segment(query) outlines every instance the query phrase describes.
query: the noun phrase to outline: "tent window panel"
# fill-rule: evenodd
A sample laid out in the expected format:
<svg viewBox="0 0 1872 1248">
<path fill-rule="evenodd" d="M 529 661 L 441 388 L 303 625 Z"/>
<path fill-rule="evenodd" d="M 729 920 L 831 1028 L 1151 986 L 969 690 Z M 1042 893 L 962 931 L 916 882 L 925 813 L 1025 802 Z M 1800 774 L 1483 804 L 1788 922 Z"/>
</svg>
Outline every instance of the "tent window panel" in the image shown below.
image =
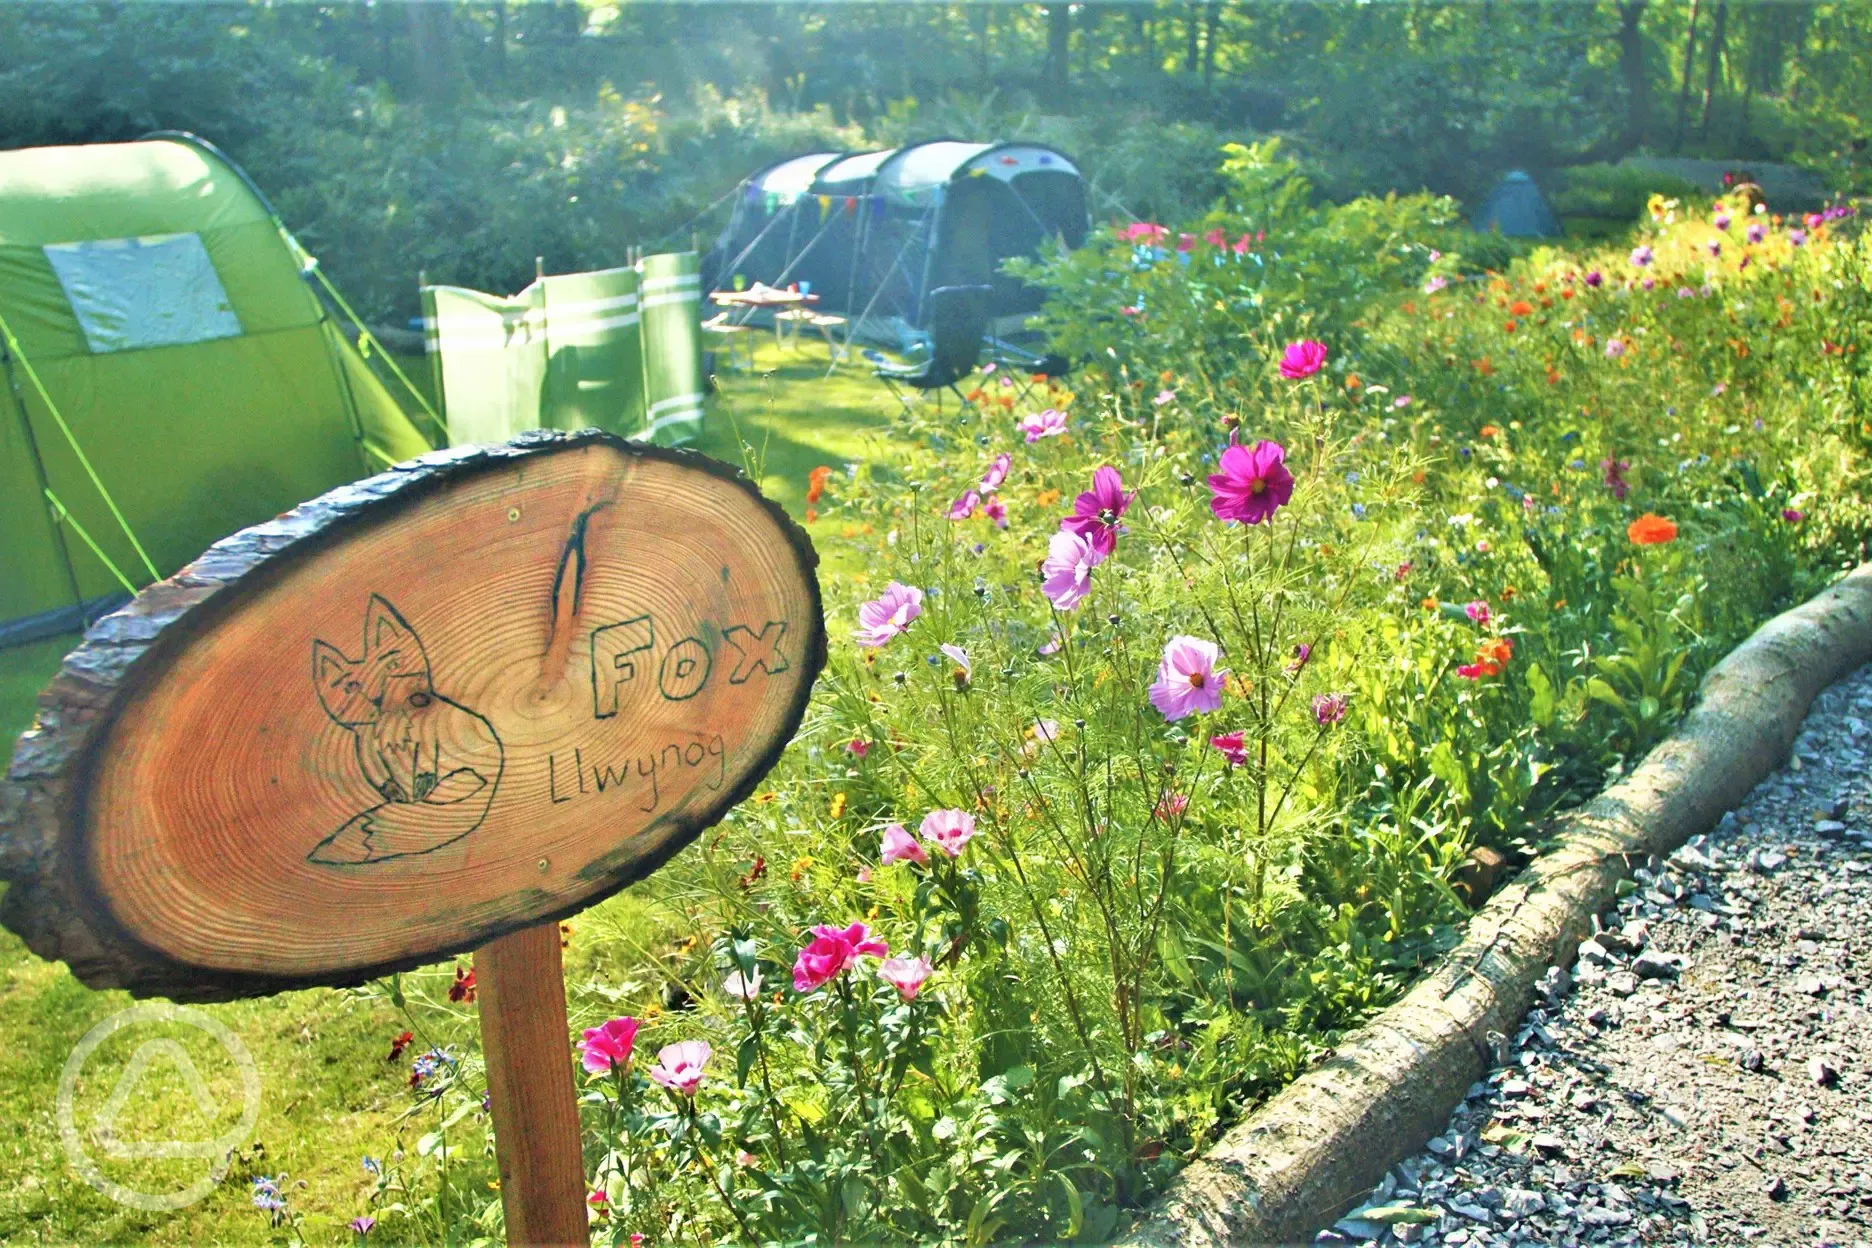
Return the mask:
<svg viewBox="0 0 1872 1248">
<path fill-rule="evenodd" d="M 244 330 L 198 233 L 47 244 L 43 249 L 82 329 L 92 354 L 205 342 L 241 336 Z"/>
</svg>

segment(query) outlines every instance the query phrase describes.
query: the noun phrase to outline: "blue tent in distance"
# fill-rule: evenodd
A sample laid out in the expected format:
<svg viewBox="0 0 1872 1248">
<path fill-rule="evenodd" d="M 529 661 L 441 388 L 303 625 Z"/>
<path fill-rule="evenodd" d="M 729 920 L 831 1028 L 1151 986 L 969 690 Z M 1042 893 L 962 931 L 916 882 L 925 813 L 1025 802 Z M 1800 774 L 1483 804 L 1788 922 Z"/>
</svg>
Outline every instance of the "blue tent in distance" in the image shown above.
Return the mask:
<svg viewBox="0 0 1872 1248">
<path fill-rule="evenodd" d="M 1515 170 L 1507 173 L 1484 201 L 1472 220 L 1472 228 L 1479 232 L 1498 230 L 1503 236 L 1540 238 L 1559 237 L 1563 234 L 1561 224 L 1532 178 L 1525 171 Z"/>
</svg>

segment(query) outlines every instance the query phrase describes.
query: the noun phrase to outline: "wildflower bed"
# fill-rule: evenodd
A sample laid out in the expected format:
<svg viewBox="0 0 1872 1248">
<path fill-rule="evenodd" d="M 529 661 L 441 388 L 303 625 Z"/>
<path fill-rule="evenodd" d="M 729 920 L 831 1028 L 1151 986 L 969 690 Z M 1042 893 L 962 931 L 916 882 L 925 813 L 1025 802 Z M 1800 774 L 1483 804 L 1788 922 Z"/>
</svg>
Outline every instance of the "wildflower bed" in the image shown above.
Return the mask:
<svg viewBox="0 0 1872 1248">
<path fill-rule="evenodd" d="M 1314 209 L 1296 172 L 1267 147 L 1232 152 L 1229 202 L 1183 231 L 1138 225 L 1048 267 L 1055 337 L 1087 366 L 1065 391 L 991 373 L 961 415 L 919 406 L 882 433 L 873 454 L 807 482 L 814 537 L 832 557 L 826 589 L 834 652 L 800 736 L 765 790 L 670 868 L 577 924 L 571 936 L 595 1234 L 599 1240 L 1098 1240 L 1245 1109 L 1305 1067 L 1448 946 L 1484 886 L 1469 863 L 1477 845 L 1520 859 L 1539 847 L 1544 816 L 1597 790 L 1669 730 L 1707 667 L 1763 618 L 1863 555 L 1869 255 L 1850 218 L 1782 223 L 1742 192 L 1711 206 L 1657 201 L 1640 237 L 1606 254 L 1533 253 L 1498 276 L 1462 261 L 1448 205 L 1424 197 Z M 406 1015 L 384 1068 L 408 1084 L 410 1117 L 357 1181 L 363 1238 L 425 1240 L 493 1234 L 498 1219 L 465 967 L 376 984 L 355 999 Z M 273 1234 L 305 1233 L 288 1191 L 256 1189 Z"/>
</svg>

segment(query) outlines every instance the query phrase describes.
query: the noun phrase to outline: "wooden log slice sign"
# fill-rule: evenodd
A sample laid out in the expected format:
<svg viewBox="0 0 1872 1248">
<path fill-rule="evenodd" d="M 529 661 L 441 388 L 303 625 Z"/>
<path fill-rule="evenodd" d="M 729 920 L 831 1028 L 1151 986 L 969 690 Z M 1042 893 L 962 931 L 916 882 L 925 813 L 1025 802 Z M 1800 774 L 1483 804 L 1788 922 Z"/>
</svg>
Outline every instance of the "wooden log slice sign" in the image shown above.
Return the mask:
<svg viewBox="0 0 1872 1248">
<path fill-rule="evenodd" d="M 586 434 L 531 434 L 505 446 L 438 453 L 335 492 L 225 540 L 94 627 L 41 698 L 38 723 L 19 743 L 0 802 L 0 874 L 12 880 L 0 916 L 41 957 L 65 960 L 85 984 L 200 1002 L 355 982 L 517 934 L 482 973 L 490 1074 L 499 1130 L 504 1089 L 524 1101 L 526 1054 L 502 1056 L 496 1030 L 526 1021 L 496 1004 L 552 965 L 539 1043 L 557 1046 L 575 1170 L 578 1150 L 556 932 L 535 932 L 648 874 L 754 789 L 797 727 L 826 650 L 814 554 L 804 534 L 739 475 L 704 457 Z M 523 1242 L 552 1242 L 559 1232 L 515 1226 L 511 1200 L 508 1231 Z"/>
</svg>

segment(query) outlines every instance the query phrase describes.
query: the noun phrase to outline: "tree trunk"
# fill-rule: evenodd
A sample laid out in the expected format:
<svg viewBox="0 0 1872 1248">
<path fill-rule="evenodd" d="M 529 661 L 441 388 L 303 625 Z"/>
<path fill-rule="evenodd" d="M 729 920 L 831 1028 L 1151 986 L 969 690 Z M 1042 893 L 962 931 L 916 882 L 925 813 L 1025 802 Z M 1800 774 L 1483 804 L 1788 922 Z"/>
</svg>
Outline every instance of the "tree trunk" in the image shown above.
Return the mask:
<svg viewBox="0 0 1872 1248">
<path fill-rule="evenodd" d="M 1199 66 L 1199 32 L 1197 6 L 1194 2 L 1186 4 L 1184 21 L 1186 41 L 1184 64 L 1185 72 L 1195 73 Z"/>
<path fill-rule="evenodd" d="M 505 85 L 508 67 L 507 52 L 507 5 L 504 0 L 497 0 L 493 7 L 494 26 L 492 38 L 496 80 L 498 84 Z"/>
<path fill-rule="evenodd" d="M 1216 61 L 1216 48 L 1222 11 L 1221 0 L 1207 0 L 1205 18 L 1202 65 L 1204 87 L 1211 85 Z"/>
<path fill-rule="evenodd" d="M 1047 88 L 1054 96 L 1056 102 L 1062 102 L 1069 88 L 1069 60 L 1071 25 L 1070 4 L 1065 0 L 1055 0 L 1048 9 L 1047 35 L 1048 39 L 1046 83 Z"/>
<path fill-rule="evenodd" d="M 410 44 L 410 60 L 418 93 L 427 102 L 441 104 L 451 101 L 459 80 L 454 33 L 453 14 L 448 6 L 428 3 L 411 3 L 404 6 Z"/>
<path fill-rule="evenodd" d="M 1707 140 L 1714 96 L 1723 59 L 1726 30 L 1727 0 L 1719 0 L 1714 13 L 1713 26 L 1699 121 L 1699 140 Z"/>
<path fill-rule="evenodd" d="M 1629 148 L 1643 143 L 1649 124 L 1648 82 L 1644 63 L 1644 47 L 1641 23 L 1647 0 L 1620 0 L 1618 8 L 1621 20 L 1619 36 L 1621 74 L 1627 90 L 1627 112 L 1625 141 Z"/>
<path fill-rule="evenodd" d="M 1673 152 L 1680 150 L 1687 121 L 1687 114 L 1691 79 L 1694 67 L 1694 52 L 1701 0 L 1692 0 L 1685 37 L 1678 104 L 1672 147 Z"/>
</svg>

